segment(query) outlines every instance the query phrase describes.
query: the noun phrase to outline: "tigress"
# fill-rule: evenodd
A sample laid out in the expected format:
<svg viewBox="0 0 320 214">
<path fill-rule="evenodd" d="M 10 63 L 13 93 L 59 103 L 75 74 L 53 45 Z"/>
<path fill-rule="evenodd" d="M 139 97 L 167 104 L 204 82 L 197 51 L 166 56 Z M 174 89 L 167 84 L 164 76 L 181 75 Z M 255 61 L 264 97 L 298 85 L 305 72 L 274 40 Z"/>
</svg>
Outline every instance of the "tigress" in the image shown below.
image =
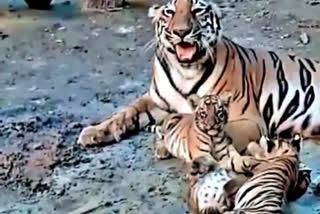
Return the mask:
<svg viewBox="0 0 320 214">
<path fill-rule="evenodd" d="M 230 153 L 238 153 L 232 145 L 232 141 L 228 135 L 224 130 L 224 127 L 228 120 L 228 108 L 232 93 L 226 92 L 220 96 L 212 95 L 206 95 L 198 99 L 196 108 L 194 114 L 184 114 L 174 113 L 167 116 L 162 125 L 156 128 L 157 137 L 155 154 L 159 159 L 163 159 L 167 158 L 171 155 L 179 158 L 187 162 L 190 162 L 195 159 L 206 156 L 213 157 L 218 162 L 227 157 L 229 157 Z"/>
<path fill-rule="evenodd" d="M 249 143 L 248 150 L 254 157 L 246 156 L 234 156 L 231 161 L 236 164 L 241 166 L 246 171 L 250 171 L 253 175 L 249 180 L 245 177 L 241 177 L 230 179 L 226 183 L 224 187 L 225 194 L 216 195 L 214 199 L 208 198 L 209 193 L 216 190 L 207 189 L 207 198 L 202 195 L 201 199 L 198 191 L 202 186 L 201 179 L 197 178 L 192 181 L 191 192 L 190 196 L 191 205 L 205 203 L 202 201 L 215 201 L 212 205 L 206 205 L 206 209 L 198 210 L 198 213 L 219 213 L 230 214 L 241 213 L 245 214 L 248 213 L 252 214 L 271 213 L 269 214 L 281 213 L 286 201 L 290 201 L 295 200 L 302 196 L 306 191 L 311 180 L 310 176 L 311 170 L 300 168 L 299 159 L 299 155 L 301 138 L 300 135 L 295 135 L 293 139 L 288 140 L 280 139 L 271 140 L 262 136 L 258 144 L 254 143 Z M 208 160 L 198 159 L 196 163 L 193 163 L 193 169 L 192 176 L 196 176 L 194 172 L 195 169 L 208 168 L 209 165 Z M 202 180 L 211 179 L 212 172 L 202 176 Z M 207 183 L 215 184 L 215 180 L 207 181 Z M 226 212 L 230 207 L 233 211 Z M 231 206 L 234 202 L 234 207 Z M 211 164 L 215 164 L 213 161 Z"/>
<path fill-rule="evenodd" d="M 160 124 L 168 113 L 192 113 L 194 109 L 187 99 L 191 94 L 197 94 L 200 98 L 206 94 L 220 94 L 225 91 L 232 91 L 233 97 L 230 107 L 228 127 L 232 139 L 237 139 L 235 146 L 239 151 L 243 150 L 250 141 L 259 139 L 262 133 L 272 136 L 290 137 L 293 133 L 299 133 L 306 138 L 320 138 L 320 99 L 316 99 L 316 94 L 320 94 L 320 89 L 317 83 L 320 78 L 320 65 L 317 61 L 292 55 L 281 54 L 271 51 L 246 48 L 236 43 L 222 34 L 221 16 L 218 7 L 209 1 L 203 0 L 171 0 L 166 5 L 150 7 L 149 14 L 155 26 L 155 37 L 153 41 L 156 47 L 150 88 L 146 93 L 122 110 L 116 113 L 112 117 L 97 125 L 85 127 L 80 134 L 77 142 L 85 146 L 119 141 L 127 134 L 151 124 Z"/>
</svg>

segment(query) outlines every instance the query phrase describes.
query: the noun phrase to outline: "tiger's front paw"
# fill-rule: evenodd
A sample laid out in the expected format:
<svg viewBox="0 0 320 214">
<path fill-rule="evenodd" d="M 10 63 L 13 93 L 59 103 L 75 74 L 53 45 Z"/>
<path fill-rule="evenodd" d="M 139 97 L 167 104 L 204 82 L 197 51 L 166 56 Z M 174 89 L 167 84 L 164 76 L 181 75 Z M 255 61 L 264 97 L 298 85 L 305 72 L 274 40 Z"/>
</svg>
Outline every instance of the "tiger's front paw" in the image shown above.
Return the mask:
<svg viewBox="0 0 320 214">
<path fill-rule="evenodd" d="M 156 142 L 155 149 L 155 155 L 157 159 L 162 160 L 170 158 L 171 154 L 170 153 L 165 146 L 162 140 L 160 140 Z"/>
<path fill-rule="evenodd" d="M 98 125 L 94 126 L 89 126 L 85 128 L 82 130 L 78 139 L 78 144 L 80 144 L 84 146 L 90 146 L 97 145 L 103 143 L 109 143 L 114 141 L 118 142 L 121 140 L 121 136 L 126 133 L 127 130 L 125 122 L 125 114 L 121 113 L 116 115 L 110 119 L 105 121 Z"/>
<path fill-rule="evenodd" d="M 82 130 L 78 139 L 77 143 L 83 146 L 90 146 L 97 145 L 102 143 L 105 136 L 103 131 L 98 129 L 96 126 L 89 126 L 87 127 L 86 127 Z"/>
</svg>

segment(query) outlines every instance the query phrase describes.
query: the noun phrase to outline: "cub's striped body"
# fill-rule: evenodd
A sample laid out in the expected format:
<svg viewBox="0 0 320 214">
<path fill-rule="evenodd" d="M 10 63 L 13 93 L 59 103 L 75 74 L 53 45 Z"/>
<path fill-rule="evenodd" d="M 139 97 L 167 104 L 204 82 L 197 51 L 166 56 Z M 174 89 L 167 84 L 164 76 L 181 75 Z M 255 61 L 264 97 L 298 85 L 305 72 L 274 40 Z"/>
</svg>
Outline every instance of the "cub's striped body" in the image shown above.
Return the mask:
<svg viewBox="0 0 320 214">
<path fill-rule="evenodd" d="M 187 162 L 190 162 L 195 159 L 202 157 L 213 157 L 218 162 L 230 156 L 230 153 L 238 153 L 232 145 L 232 141 L 224 130 L 224 127 L 228 119 L 228 108 L 231 97 L 230 93 L 227 92 L 219 97 L 215 95 L 205 95 L 199 100 L 196 108 L 194 114 L 183 114 L 173 113 L 167 117 L 157 131 L 156 154 L 158 158 L 166 158 L 170 155 L 180 158 Z"/>
<path fill-rule="evenodd" d="M 235 206 L 232 211 L 223 213 L 228 214 L 234 214 L 238 213 L 249 214 L 259 214 L 263 213 L 268 214 L 281 214 L 288 200 L 295 200 L 302 196 L 306 191 L 310 182 L 310 171 L 299 170 L 299 158 L 300 144 L 301 140 L 298 134 L 294 138 L 288 141 L 277 139 L 279 140 L 271 140 L 262 138 L 260 141 L 260 151 L 254 150 L 250 151 L 250 144 L 249 147 L 249 151 L 255 155 L 260 162 L 259 164 L 252 168 L 253 177 L 251 178 L 242 185 L 237 192 L 235 198 Z M 233 187 L 234 180 L 229 182 L 225 187 L 226 191 L 230 191 Z M 235 186 L 238 188 L 239 184 Z M 305 189 L 301 189 L 302 186 Z"/>
<path fill-rule="evenodd" d="M 288 141 L 281 139 L 273 140 L 263 137 L 260 139 L 259 144 L 251 143 L 248 148 L 249 153 L 254 156 L 240 156 L 236 155 L 227 160 L 232 167 L 233 172 L 237 171 L 237 175 L 224 174 L 225 183 L 224 193 L 221 193 L 221 185 L 217 188 L 211 189 L 216 185 L 217 179 L 212 177 L 218 172 L 210 172 L 208 168 L 216 163 L 203 159 L 194 160 L 191 172 L 191 183 L 189 199 L 193 213 L 207 214 L 212 213 L 244 213 L 256 214 L 265 213 L 282 213 L 282 209 L 286 201 L 296 200 L 305 193 L 310 183 L 311 179 L 310 175 L 311 171 L 299 162 L 300 136 L 296 134 L 295 138 Z M 240 175 L 244 173 L 251 174 L 251 178 Z M 206 194 L 202 193 L 206 190 Z"/>
</svg>

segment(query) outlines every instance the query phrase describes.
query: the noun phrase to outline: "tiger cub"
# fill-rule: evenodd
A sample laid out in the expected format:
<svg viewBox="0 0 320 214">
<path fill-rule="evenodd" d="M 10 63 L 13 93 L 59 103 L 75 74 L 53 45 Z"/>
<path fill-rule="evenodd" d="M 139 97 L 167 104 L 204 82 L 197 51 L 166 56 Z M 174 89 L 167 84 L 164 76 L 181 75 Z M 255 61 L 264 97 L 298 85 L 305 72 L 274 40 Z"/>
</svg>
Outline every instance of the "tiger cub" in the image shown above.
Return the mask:
<svg viewBox="0 0 320 214">
<path fill-rule="evenodd" d="M 227 170 L 223 168 L 215 168 L 215 161 L 212 162 L 212 159 L 208 159 L 207 157 L 201 157 L 192 161 L 191 168 L 189 172 L 188 181 L 188 194 L 187 198 L 189 205 L 192 214 L 222 213 L 228 210 L 232 205 L 233 200 L 225 196 L 224 189 L 225 184 L 233 178 Z"/>
<path fill-rule="evenodd" d="M 173 156 L 182 159 L 187 162 L 191 162 L 193 160 L 203 156 L 214 157 L 218 162 L 231 154 L 228 153 L 238 153 L 232 145 L 232 140 L 223 129 L 228 120 L 228 108 L 232 93 L 226 92 L 220 96 L 214 95 L 206 95 L 202 97 L 197 101 L 196 98 L 193 98 L 194 105 L 196 106 L 194 114 L 181 114 L 175 113 L 170 115 L 166 118 L 161 126 L 157 126 L 155 131 L 157 136 L 156 139 L 155 148 L 156 157 L 160 159 L 165 159 L 172 155 Z"/>
<path fill-rule="evenodd" d="M 296 200 L 305 193 L 311 180 L 310 174 L 312 170 L 299 168 L 302 164 L 299 163 L 299 156 L 301 141 L 301 136 L 297 134 L 290 140 L 281 139 L 271 140 L 267 138 L 261 138 L 259 144 L 251 143 L 248 146 L 248 150 L 260 163 L 251 168 L 253 175 L 249 180 L 244 182 L 234 179 L 228 182 L 224 188 L 226 193 L 234 192 L 234 187 L 239 188 L 235 196 L 235 205 L 232 211 L 224 212 L 226 214 L 234 214 L 238 213 L 249 214 L 259 214 L 264 213 L 266 214 L 283 213 L 283 209 L 286 201 Z"/>
<path fill-rule="evenodd" d="M 311 181 L 311 170 L 301 163 L 299 163 L 299 155 L 301 139 L 299 135 L 295 135 L 290 141 L 281 139 L 271 140 L 262 136 L 258 143 L 250 143 L 248 147 L 248 152 L 253 156 L 233 156 L 228 160 L 230 165 L 235 169 L 240 169 L 238 176 L 230 177 L 229 174 L 224 173 L 224 187 L 215 187 L 217 180 L 212 178 L 217 175 L 217 171 L 209 171 L 215 163 L 211 160 L 200 158 L 192 162 L 192 167 L 190 173 L 190 177 L 189 202 L 193 213 L 201 214 L 208 213 L 226 213 L 230 214 L 239 213 L 250 213 L 254 214 L 263 213 L 281 213 L 285 200 L 292 201 L 301 197 L 306 191 Z M 252 172 L 252 177 L 241 176 L 241 172 Z M 227 212 L 225 211 L 233 209 L 233 211 Z"/>
</svg>

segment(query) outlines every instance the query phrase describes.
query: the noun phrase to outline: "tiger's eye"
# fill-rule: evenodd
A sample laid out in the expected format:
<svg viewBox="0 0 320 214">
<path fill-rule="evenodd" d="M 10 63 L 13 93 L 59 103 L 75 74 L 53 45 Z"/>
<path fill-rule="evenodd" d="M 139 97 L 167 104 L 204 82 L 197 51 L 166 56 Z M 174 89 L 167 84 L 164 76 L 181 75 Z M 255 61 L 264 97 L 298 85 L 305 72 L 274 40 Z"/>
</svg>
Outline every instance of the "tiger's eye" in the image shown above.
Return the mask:
<svg viewBox="0 0 320 214">
<path fill-rule="evenodd" d="M 174 11 L 170 9 L 166 9 L 165 11 L 164 9 L 164 14 L 167 16 L 173 16 L 175 11 Z"/>
</svg>

